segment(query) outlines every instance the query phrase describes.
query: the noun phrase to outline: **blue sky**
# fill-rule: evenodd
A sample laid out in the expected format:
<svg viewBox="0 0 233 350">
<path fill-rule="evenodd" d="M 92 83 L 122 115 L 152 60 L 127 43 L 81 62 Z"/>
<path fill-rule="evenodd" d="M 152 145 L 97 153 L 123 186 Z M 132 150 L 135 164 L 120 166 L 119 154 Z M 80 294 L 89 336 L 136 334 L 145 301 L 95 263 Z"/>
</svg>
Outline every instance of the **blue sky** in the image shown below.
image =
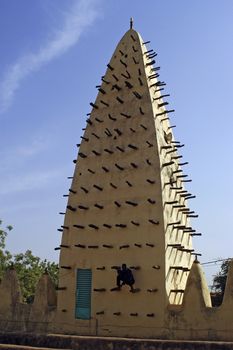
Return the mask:
<svg viewBox="0 0 233 350">
<path fill-rule="evenodd" d="M 85 125 L 86 113 L 90 112 L 89 102 L 95 100 L 96 88 L 116 45 L 129 26 L 129 18 L 134 16 L 134 27 L 158 54 L 157 62 L 161 67 L 161 79 L 167 82 L 166 92 L 170 93 L 169 103 L 176 111 L 172 119 L 176 125 L 175 136 L 187 146 L 182 150 L 184 160 L 190 163 L 185 169 L 193 181 L 187 188 L 198 197 L 189 204 L 200 216 L 192 225 L 204 235 L 193 240 L 196 250 L 202 253 L 201 262 L 232 256 L 233 176 L 232 151 L 233 51 L 233 0 L 175 0 L 150 0 L 146 2 L 131 0 L 108 1 L 104 0 L 0 0 L 0 40 L 1 44 L 0 67 L 0 124 L 1 136 L 0 159 L 0 218 L 7 224 L 12 224 L 15 228 L 9 235 L 7 247 L 15 253 L 30 249 L 40 257 L 58 261 L 58 253 L 52 249 L 60 244 L 60 235 L 57 229 L 63 223 L 58 211 L 64 211 L 67 200 L 61 196 L 67 193 L 70 183 L 67 177 L 72 175 L 77 151 L 76 147 Z M 209 281 L 218 266 L 206 267 L 206 273 Z"/>
</svg>

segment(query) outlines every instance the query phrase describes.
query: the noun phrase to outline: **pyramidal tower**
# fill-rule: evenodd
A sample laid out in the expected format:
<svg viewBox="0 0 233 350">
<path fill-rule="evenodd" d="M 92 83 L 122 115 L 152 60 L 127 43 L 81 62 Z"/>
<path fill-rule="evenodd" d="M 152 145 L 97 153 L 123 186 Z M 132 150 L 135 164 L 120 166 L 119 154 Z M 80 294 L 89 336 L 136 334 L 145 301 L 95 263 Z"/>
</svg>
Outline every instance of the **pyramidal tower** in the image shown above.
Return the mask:
<svg viewBox="0 0 233 350">
<path fill-rule="evenodd" d="M 78 152 L 72 183 L 70 188 L 62 233 L 62 241 L 60 247 L 60 271 L 58 293 L 58 321 L 63 329 L 71 330 L 80 334 L 96 334 L 98 324 L 98 335 L 137 336 L 151 335 L 151 328 L 162 327 L 165 322 L 165 314 L 168 304 L 181 304 L 189 272 L 195 256 L 192 246 L 192 236 L 199 235 L 191 226 L 190 219 L 195 216 L 188 206 L 188 200 L 194 197 L 184 187 L 185 183 L 190 181 L 184 173 L 182 167 L 186 164 L 179 152 L 183 145 L 174 139 L 173 132 L 174 125 L 170 124 L 170 113 L 175 112 L 169 108 L 167 100 L 168 95 L 164 90 L 165 83 L 159 79 L 159 69 L 156 65 L 156 54 L 132 27 L 132 21 L 130 28 L 119 42 L 108 65 L 102 80 L 96 100 L 91 104 L 92 110 L 88 117 L 85 131 Z M 135 282 L 133 293 L 126 284 L 120 290 L 116 288 L 117 269 L 124 263 L 133 273 Z"/>
</svg>

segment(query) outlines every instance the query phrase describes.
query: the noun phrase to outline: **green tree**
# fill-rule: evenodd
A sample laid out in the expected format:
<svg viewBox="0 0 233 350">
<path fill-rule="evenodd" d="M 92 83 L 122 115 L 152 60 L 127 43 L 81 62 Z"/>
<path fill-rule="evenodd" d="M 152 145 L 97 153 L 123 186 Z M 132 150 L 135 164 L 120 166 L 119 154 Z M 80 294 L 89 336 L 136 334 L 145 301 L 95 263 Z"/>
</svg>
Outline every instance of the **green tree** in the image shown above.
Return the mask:
<svg viewBox="0 0 233 350">
<path fill-rule="evenodd" d="M 6 245 L 6 239 L 8 232 L 12 230 L 13 228 L 13 227 L 9 225 L 4 228 L 2 226 L 2 220 L 0 220 L 0 280 L 1 280 L 7 268 L 11 265 L 12 257 L 11 253 L 7 250 L 5 249 Z"/>
<path fill-rule="evenodd" d="M 1 228 L 2 226 L 2 221 L 0 221 L 0 278 L 2 278 L 5 272 L 10 266 L 14 266 L 17 272 L 21 288 L 23 299 L 25 302 L 30 303 L 34 300 L 34 297 L 37 284 L 42 274 L 46 271 L 50 276 L 56 287 L 58 284 L 58 265 L 54 262 L 50 262 L 46 260 L 42 260 L 38 257 L 33 255 L 32 251 L 28 250 L 24 253 L 21 253 L 12 255 L 9 251 L 5 249 L 6 245 L 6 240 L 8 232 L 14 228 L 11 226 L 7 226 L 6 229 Z"/>
<path fill-rule="evenodd" d="M 227 276 L 231 259 L 227 259 L 223 261 L 220 268 L 220 271 L 215 275 L 213 279 L 212 292 L 212 302 L 213 306 L 220 306 L 223 300 L 226 284 Z"/>
<path fill-rule="evenodd" d="M 17 254 L 13 256 L 12 263 L 17 273 L 19 280 L 24 301 L 30 304 L 34 299 L 35 292 L 37 284 L 40 278 L 45 271 L 49 274 L 55 285 L 57 286 L 58 282 L 57 283 L 58 277 L 58 266 L 56 263 L 47 261 L 46 259 L 42 260 L 38 257 L 33 255 L 31 251 L 28 250 L 24 253 Z"/>
</svg>

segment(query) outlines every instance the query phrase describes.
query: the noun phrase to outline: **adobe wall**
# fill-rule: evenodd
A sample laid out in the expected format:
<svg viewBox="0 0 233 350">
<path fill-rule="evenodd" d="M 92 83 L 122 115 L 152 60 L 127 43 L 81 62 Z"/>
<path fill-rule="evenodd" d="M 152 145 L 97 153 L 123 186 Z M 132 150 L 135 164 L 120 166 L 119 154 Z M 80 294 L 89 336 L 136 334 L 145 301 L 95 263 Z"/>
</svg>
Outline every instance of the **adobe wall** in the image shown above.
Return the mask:
<svg viewBox="0 0 233 350">
<path fill-rule="evenodd" d="M 107 349 L 116 350 L 163 350 L 165 349 L 174 350 L 229 350 L 233 348 L 233 343 L 223 342 L 195 341 L 158 340 L 140 339 L 113 338 L 78 336 L 54 335 L 37 335 L 25 333 L 25 334 L 20 333 L 2 334 L 0 332 L 0 349 L 13 349 L 18 350 L 25 349 L 26 345 L 28 350 L 34 350 L 38 348 L 42 350 L 54 348 L 59 349 L 69 349 L 92 350 L 103 350 Z"/>
<path fill-rule="evenodd" d="M 204 340 L 233 341 L 233 264 L 231 264 L 227 281 L 226 290 L 223 303 L 220 307 L 212 308 L 208 289 L 204 275 L 198 262 L 193 265 L 189 276 L 182 305 L 170 305 L 165 312 L 166 316 L 165 322 L 162 328 L 154 319 L 149 330 L 143 327 L 143 324 L 138 317 L 138 325 L 123 330 L 119 319 L 119 327 L 109 326 L 112 331 L 110 335 L 120 337 L 151 338 L 177 340 Z M 102 336 L 106 336 L 102 328 L 95 319 L 88 321 L 80 321 L 73 324 L 57 323 L 56 293 L 48 274 L 43 275 L 38 284 L 35 299 L 32 305 L 23 304 L 21 298 L 21 294 L 15 270 L 8 270 L 0 285 L 0 332 L 8 333 L 8 332 L 52 333 L 85 335 Z"/>
</svg>

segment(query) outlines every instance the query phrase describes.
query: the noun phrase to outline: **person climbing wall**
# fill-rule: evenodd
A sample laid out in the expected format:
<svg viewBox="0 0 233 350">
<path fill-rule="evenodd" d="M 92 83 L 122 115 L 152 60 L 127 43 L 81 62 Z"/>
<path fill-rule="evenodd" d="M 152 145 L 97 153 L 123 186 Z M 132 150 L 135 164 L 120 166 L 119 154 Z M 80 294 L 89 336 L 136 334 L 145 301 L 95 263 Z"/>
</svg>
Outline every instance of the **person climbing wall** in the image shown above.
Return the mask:
<svg viewBox="0 0 233 350">
<path fill-rule="evenodd" d="M 117 270 L 117 286 L 120 290 L 123 285 L 129 285 L 130 287 L 130 291 L 133 292 L 134 290 L 133 286 L 135 282 L 135 280 L 131 270 L 129 268 L 128 269 L 126 264 L 122 264 L 122 268 Z"/>
</svg>

